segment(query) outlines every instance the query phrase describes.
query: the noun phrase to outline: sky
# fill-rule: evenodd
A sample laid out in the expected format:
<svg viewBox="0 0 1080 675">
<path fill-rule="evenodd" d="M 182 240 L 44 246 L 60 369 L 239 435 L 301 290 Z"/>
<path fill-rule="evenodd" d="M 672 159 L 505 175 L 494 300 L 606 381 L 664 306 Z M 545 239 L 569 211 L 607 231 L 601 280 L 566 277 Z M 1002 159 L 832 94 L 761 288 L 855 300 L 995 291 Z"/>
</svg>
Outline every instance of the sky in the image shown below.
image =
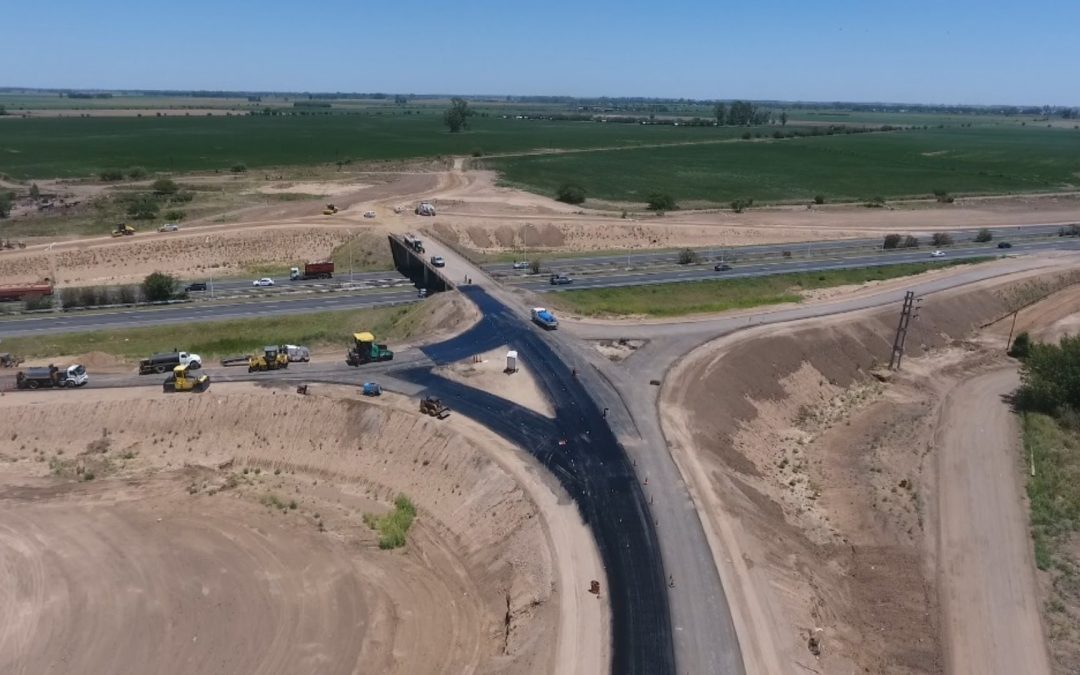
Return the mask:
<svg viewBox="0 0 1080 675">
<path fill-rule="evenodd" d="M 6 3 L 0 47 L 0 85 L 51 88 L 147 89 L 676 97 L 680 98 L 981 104 L 1080 105 L 1080 78 L 1075 49 L 1080 30 L 1080 0 L 1049 0 L 1039 3 L 962 0 L 894 2 L 843 0 L 736 2 L 725 0 L 548 0 L 541 2 L 462 0 L 455 2 L 389 1 L 159 0 L 50 0 Z"/>
</svg>

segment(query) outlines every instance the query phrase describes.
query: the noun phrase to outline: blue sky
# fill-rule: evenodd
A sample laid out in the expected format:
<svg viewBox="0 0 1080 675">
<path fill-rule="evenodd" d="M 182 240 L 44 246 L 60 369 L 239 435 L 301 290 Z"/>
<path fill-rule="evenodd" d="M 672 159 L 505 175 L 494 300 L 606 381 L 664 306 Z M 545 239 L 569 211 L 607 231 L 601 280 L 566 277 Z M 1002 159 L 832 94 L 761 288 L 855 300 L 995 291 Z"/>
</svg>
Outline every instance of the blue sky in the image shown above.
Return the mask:
<svg viewBox="0 0 1080 675">
<path fill-rule="evenodd" d="M 263 90 L 664 97 L 921 102 L 935 103 L 1080 104 L 1080 79 L 1075 50 L 1080 31 L 1080 0 L 1050 0 L 1040 3 L 958 0 L 898 2 L 835 0 L 770 2 L 599 0 L 421 2 L 417 0 L 284 2 L 280 0 L 187 0 L 128 2 L 114 0 L 11 2 L 4 9 L 0 86 Z"/>
</svg>

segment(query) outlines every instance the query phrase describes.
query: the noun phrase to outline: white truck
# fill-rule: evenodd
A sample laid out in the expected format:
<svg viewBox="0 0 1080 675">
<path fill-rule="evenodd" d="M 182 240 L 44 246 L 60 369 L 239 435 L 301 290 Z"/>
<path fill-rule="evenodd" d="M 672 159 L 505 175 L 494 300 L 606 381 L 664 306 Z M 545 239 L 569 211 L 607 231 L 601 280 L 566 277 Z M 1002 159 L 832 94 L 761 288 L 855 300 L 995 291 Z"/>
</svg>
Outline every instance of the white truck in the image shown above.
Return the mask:
<svg viewBox="0 0 1080 675">
<path fill-rule="evenodd" d="M 88 381 L 88 375 L 84 366 L 78 364 L 61 368 L 51 365 L 46 368 L 31 368 L 18 372 L 16 378 L 16 385 L 18 389 L 58 388 L 73 388 L 85 385 Z"/>
<path fill-rule="evenodd" d="M 147 359 L 142 359 L 139 364 L 139 375 L 172 372 L 174 367 L 178 365 L 184 365 L 193 370 L 201 368 L 202 360 L 199 355 L 181 351 L 154 354 Z"/>
</svg>

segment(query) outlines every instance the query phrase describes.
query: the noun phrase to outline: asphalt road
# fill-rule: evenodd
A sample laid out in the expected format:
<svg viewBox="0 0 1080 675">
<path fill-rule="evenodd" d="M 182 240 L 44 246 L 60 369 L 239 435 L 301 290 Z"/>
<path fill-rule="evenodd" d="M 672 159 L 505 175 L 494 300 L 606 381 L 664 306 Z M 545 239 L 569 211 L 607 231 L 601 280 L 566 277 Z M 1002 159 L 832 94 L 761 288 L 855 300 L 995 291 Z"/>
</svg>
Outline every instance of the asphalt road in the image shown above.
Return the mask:
<svg viewBox="0 0 1080 675">
<path fill-rule="evenodd" d="M 395 271 L 358 272 L 351 275 L 347 272 L 339 273 L 331 279 L 291 280 L 287 275 L 279 276 L 268 275 L 276 284 L 271 287 L 257 287 L 252 284 L 257 278 L 245 279 L 217 279 L 205 278 L 186 280 L 183 285 L 196 281 L 204 282 L 212 286 L 215 294 L 254 293 L 271 293 L 300 289 L 314 289 L 339 286 L 343 284 L 353 284 L 363 287 L 376 287 L 402 281 L 406 279 Z"/>
</svg>

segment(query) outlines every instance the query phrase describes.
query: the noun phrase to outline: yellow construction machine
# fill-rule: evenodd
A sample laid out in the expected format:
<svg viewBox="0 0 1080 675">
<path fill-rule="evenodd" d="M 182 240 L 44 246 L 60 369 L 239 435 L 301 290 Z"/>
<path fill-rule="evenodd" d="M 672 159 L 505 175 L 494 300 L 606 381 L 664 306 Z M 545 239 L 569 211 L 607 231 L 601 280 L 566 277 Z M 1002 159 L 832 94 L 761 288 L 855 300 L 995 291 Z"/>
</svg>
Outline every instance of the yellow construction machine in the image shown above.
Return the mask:
<svg viewBox="0 0 1080 675">
<path fill-rule="evenodd" d="M 114 237 L 127 236 L 134 235 L 136 231 L 132 226 L 125 224 L 117 224 L 111 234 Z"/>
<path fill-rule="evenodd" d="M 323 215 L 333 215 L 337 213 L 339 209 L 335 205 L 331 203 L 326 205 L 326 207 L 323 212 Z"/>
<path fill-rule="evenodd" d="M 288 352 L 272 345 L 264 347 L 262 354 L 251 355 L 248 359 L 248 368 L 249 372 L 274 370 L 287 368 L 289 363 Z"/>
<path fill-rule="evenodd" d="M 171 376 L 163 383 L 163 391 L 166 393 L 188 391 L 201 392 L 209 388 L 210 382 L 209 376 L 204 374 L 198 375 L 193 375 L 188 372 L 189 365 L 185 364 L 174 366 Z"/>
</svg>

